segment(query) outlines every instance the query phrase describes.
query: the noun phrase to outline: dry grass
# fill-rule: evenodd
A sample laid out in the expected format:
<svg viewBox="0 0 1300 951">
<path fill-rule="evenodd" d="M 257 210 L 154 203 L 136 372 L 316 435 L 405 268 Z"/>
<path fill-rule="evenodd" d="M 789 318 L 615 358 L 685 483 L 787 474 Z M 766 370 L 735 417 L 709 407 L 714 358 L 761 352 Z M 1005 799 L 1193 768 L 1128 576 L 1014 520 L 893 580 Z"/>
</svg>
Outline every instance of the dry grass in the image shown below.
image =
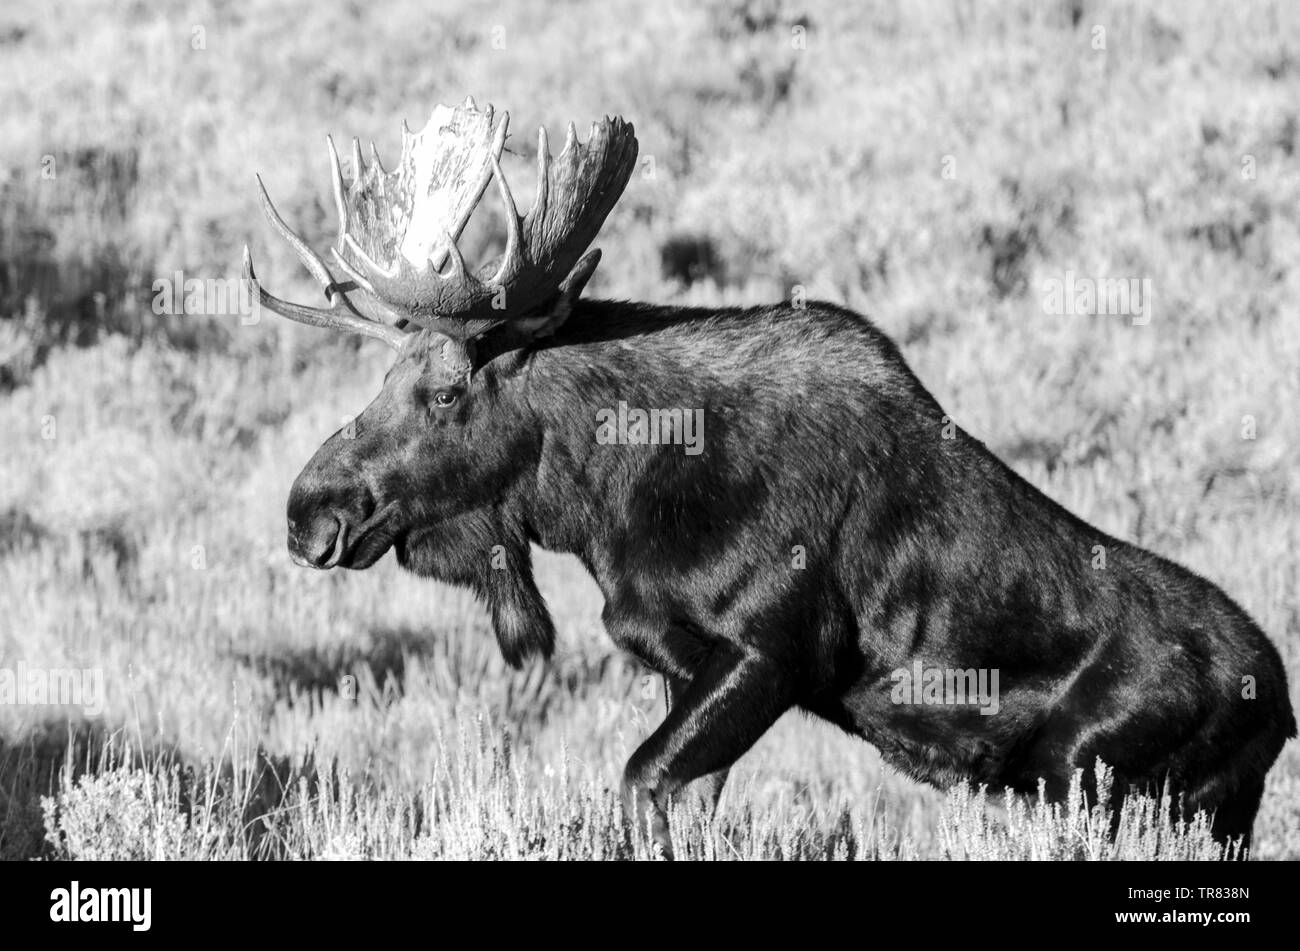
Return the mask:
<svg viewBox="0 0 1300 951">
<path fill-rule="evenodd" d="M 192 4 L 183 15 L 139 4 L 60 3 L 0 11 L 0 432 L 0 665 L 102 667 L 109 690 L 106 712 L 92 721 L 67 708 L 0 706 L 0 854 L 7 856 L 628 856 L 610 791 L 628 754 L 663 713 L 657 685 L 603 636 L 596 590 L 572 560 L 539 554 L 539 579 L 555 613 L 561 648 L 552 665 L 514 674 L 498 658 L 484 615 L 467 594 L 405 577 L 387 562 L 366 573 L 322 575 L 292 568 L 283 549 L 283 505 L 292 478 L 318 444 L 376 392 L 386 363 L 378 348 L 277 324 L 152 314 L 150 282 L 166 275 L 231 278 L 247 240 L 270 287 L 309 300 L 310 285 L 257 217 L 251 173 L 261 171 L 284 213 L 322 247 L 333 229 L 322 137 L 355 133 L 392 153 L 399 121 L 466 94 L 510 108 L 519 143 L 506 174 L 526 182 L 531 127 L 617 112 L 635 122 L 647 164 L 608 223 L 593 293 L 670 302 L 763 302 L 802 291 L 870 312 L 956 419 L 1047 493 L 1102 528 L 1180 561 L 1225 587 L 1274 638 L 1300 684 L 1300 328 L 1299 11 L 1284 3 L 1077 3 L 1006 3 L 837 4 L 781 2 L 644 4 L 584 0 L 559 17 L 543 2 L 322 9 L 306 3 Z M 696 857 L 1103 857 L 1079 816 L 1009 809 L 1007 824 L 987 824 L 979 802 L 920 788 L 886 769 L 866 745 L 792 714 L 742 760 L 714 825 L 682 806 L 681 852 Z M 1042 283 L 1065 273 L 1151 278 L 1155 291 L 1151 324 L 1043 313 Z M 1273 773 L 1257 828 L 1256 857 L 1300 858 L 1300 757 L 1292 743 Z M 1203 835 L 1155 835 L 1137 805 L 1124 857 L 1205 855 Z M 699 248 L 702 279 L 688 284 L 662 259 L 673 245 Z M 474 239 L 485 253 L 497 238 L 488 227 Z"/>
<path fill-rule="evenodd" d="M 460 725 L 454 737 L 436 732 L 439 757 L 423 783 L 400 791 L 336 770 L 296 769 L 282 777 L 267 763 L 257 770 L 185 771 L 168 756 L 138 757 L 111 739 L 77 779 L 73 763 L 61 770 L 54 793 L 40 800 L 49 855 L 74 860 L 207 859 L 311 859 L 592 860 L 656 858 L 641 839 L 629 835 L 618 800 L 607 784 L 563 749 L 554 767 L 539 771 L 507 741 L 490 736 L 480 719 Z M 1175 821 L 1169 800 L 1127 798 L 1112 824 L 1109 775 L 1100 763 L 1102 799 L 1089 809 L 1081 793 L 1081 771 L 1063 804 L 1009 796 L 1001 819 L 991 816 L 985 790 L 954 789 L 939 805 L 934 836 L 900 833 L 881 812 L 879 799 L 860 801 L 838 797 L 765 800 L 752 775 L 731 787 L 716 815 L 689 796 L 669 809 L 679 860 L 880 860 L 928 857 L 963 860 L 1217 860 L 1233 856 L 1214 843 L 1203 813 L 1188 823 Z"/>
</svg>

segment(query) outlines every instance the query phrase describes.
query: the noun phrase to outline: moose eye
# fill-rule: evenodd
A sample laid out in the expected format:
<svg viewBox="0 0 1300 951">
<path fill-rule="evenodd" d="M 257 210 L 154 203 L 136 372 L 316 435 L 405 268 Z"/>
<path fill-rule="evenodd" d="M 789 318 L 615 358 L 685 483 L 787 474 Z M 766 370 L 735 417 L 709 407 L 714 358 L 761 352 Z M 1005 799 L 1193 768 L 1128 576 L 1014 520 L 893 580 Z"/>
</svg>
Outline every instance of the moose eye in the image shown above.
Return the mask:
<svg viewBox="0 0 1300 951">
<path fill-rule="evenodd" d="M 438 390 L 433 397 L 433 402 L 436 407 L 443 408 L 447 408 L 453 406 L 456 402 L 458 397 L 456 392 L 451 390 Z"/>
</svg>

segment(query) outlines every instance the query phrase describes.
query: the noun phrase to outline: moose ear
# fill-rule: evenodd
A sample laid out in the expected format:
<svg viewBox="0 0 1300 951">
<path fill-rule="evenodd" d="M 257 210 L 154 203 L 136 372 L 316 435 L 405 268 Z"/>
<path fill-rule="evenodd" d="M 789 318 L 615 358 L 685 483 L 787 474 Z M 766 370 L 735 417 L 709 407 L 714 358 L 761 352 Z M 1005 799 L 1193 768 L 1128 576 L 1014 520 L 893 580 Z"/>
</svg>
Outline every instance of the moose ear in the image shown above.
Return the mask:
<svg viewBox="0 0 1300 951">
<path fill-rule="evenodd" d="M 511 322 L 512 338 L 526 340 L 541 338 L 551 335 L 567 320 L 573 308 L 600 261 L 601 253 L 599 249 L 590 249 L 574 266 L 561 284 L 558 294 L 534 316 L 525 317 Z"/>
</svg>

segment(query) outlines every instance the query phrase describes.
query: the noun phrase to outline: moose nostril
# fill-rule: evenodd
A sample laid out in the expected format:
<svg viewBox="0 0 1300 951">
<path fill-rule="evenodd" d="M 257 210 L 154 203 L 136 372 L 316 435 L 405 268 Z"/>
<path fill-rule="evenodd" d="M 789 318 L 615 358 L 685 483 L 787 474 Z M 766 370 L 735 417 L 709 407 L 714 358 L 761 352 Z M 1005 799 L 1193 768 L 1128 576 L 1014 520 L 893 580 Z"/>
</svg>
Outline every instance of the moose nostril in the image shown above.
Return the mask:
<svg viewBox="0 0 1300 951">
<path fill-rule="evenodd" d="M 325 515 L 306 525 L 290 519 L 288 545 L 292 560 L 299 565 L 309 567 L 329 567 L 329 561 L 335 552 L 342 529 L 340 521 L 334 515 Z"/>
</svg>

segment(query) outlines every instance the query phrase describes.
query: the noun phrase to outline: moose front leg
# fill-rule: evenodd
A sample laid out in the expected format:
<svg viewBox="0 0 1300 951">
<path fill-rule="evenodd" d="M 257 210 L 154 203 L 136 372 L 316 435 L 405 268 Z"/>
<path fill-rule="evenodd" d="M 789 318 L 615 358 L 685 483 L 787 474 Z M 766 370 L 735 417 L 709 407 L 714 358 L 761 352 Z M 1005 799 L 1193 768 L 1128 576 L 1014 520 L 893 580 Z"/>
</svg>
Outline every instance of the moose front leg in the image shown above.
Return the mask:
<svg viewBox="0 0 1300 951">
<path fill-rule="evenodd" d="M 624 805 L 637 836 L 647 829 L 667 859 L 673 854 L 666 813 L 669 797 L 696 779 L 721 773 L 723 781 L 731 765 L 758 740 L 792 703 L 793 689 L 784 671 L 771 659 L 755 653 L 747 653 L 730 644 L 718 645 L 679 692 L 674 691 L 671 707 L 664 721 L 634 753 L 623 774 Z"/>
<path fill-rule="evenodd" d="M 715 813 L 723 790 L 729 776 L 730 765 L 703 776 L 689 784 L 689 791 L 698 794 L 706 809 L 711 814 Z M 678 706 L 684 693 L 691 682 L 691 679 L 664 675 L 666 687 L 666 714 L 670 714 L 674 707 Z"/>
</svg>

